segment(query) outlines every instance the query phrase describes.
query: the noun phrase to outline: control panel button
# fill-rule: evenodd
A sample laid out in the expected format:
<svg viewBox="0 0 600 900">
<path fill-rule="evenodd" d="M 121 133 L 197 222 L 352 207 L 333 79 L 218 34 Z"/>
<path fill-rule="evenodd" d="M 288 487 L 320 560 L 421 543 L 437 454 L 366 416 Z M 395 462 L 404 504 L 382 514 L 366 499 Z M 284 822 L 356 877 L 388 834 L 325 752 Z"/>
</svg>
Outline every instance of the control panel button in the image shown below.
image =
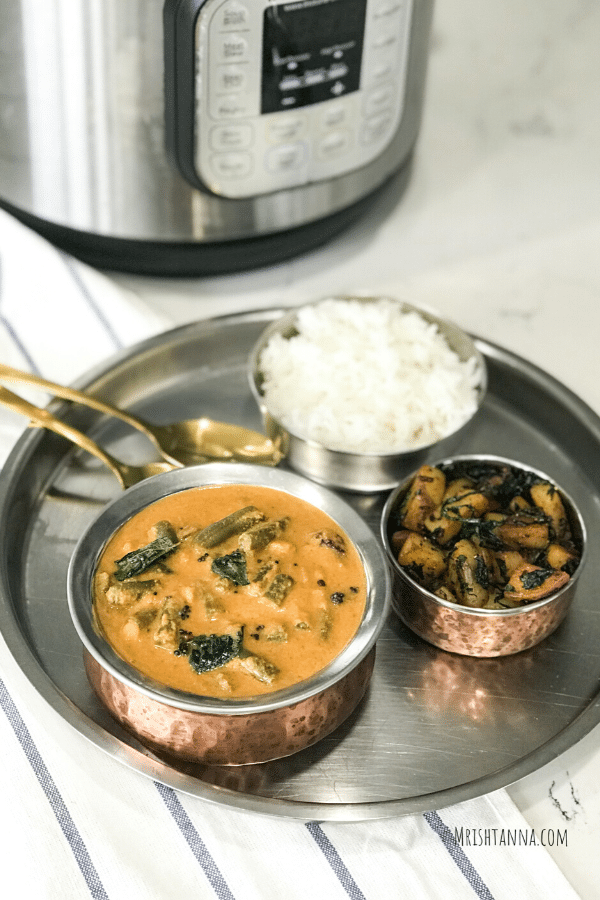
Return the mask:
<svg viewBox="0 0 600 900">
<path fill-rule="evenodd" d="M 382 31 L 373 38 L 372 46 L 376 51 L 389 50 L 397 46 L 398 42 L 398 36 L 395 32 L 389 31 Z"/>
<path fill-rule="evenodd" d="M 373 18 L 376 20 L 384 19 L 384 20 L 392 17 L 402 10 L 405 4 L 404 4 L 403 0 L 381 0 L 381 2 L 375 4 L 373 12 Z"/>
<path fill-rule="evenodd" d="M 364 110 L 367 117 L 374 115 L 388 109 L 392 106 L 395 96 L 395 90 L 393 85 L 388 83 L 375 88 L 368 93 L 365 98 Z"/>
<path fill-rule="evenodd" d="M 228 0 L 228 2 L 224 3 L 216 13 L 213 19 L 213 26 L 219 30 L 234 30 L 243 29 L 249 27 L 250 21 L 250 12 L 247 6 L 235 0 Z"/>
<path fill-rule="evenodd" d="M 307 125 L 306 117 L 302 116 L 286 117 L 281 116 L 273 119 L 268 125 L 267 132 L 269 140 L 275 143 L 287 143 L 295 141 L 302 136 L 306 129 Z"/>
<path fill-rule="evenodd" d="M 274 173 L 283 173 L 298 170 L 304 165 L 307 157 L 307 149 L 305 144 L 298 142 L 294 144 L 282 145 L 270 150 L 267 155 L 267 166 L 268 170 Z"/>
<path fill-rule="evenodd" d="M 251 146 L 253 138 L 253 127 L 248 123 L 240 123 L 236 124 L 219 125 L 211 128 L 209 137 L 211 149 L 220 151 L 244 149 Z"/>
<path fill-rule="evenodd" d="M 251 98 L 244 93 L 234 94 L 211 97 L 211 115 L 217 119 L 226 119 L 248 117 L 252 112 L 252 107 Z"/>
<path fill-rule="evenodd" d="M 386 58 L 383 54 L 381 58 L 375 63 L 372 70 L 372 81 L 376 83 L 389 78 L 393 75 L 394 67 L 391 55 Z"/>
<path fill-rule="evenodd" d="M 321 139 L 318 144 L 317 151 L 319 158 L 326 159 L 342 155 L 349 150 L 352 145 L 352 135 L 350 131 L 346 130 L 340 130 L 332 132 Z"/>
<path fill-rule="evenodd" d="M 248 176 L 252 170 L 252 157 L 250 153 L 246 152 L 221 153 L 213 155 L 211 159 L 211 163 L 213 170 L 218 177 L 230 179 L 236 179 Z"/>
<path fill-rule="evenodd" d="M 392 112 L 387 112 L 372 117 L 366 121 L 362 133 L 362 142 L 367 145 L 376 143 L 382 140 L 388 135 L 393 119 Z"/>
<path fill-rule="evenodd" d="M 221 35 L 215 42 L 215 51 L 218 60 L 226 62 L 243 61 L 249 59 L 249 49 L 248 42 L 244 36 L 234 33 Z"/>
<path fill-rule="evenodd" d="M 349 124 L 352 119 L 353 113 L 352 107 L 349 103 L 342 100 L 338 102 L 325 104 L 319 116 L 319 125 L 321 129 L 327 130 L 340 127 L 343 125 Z"/>
<path fill-rule="evenodd" d="M 226 65 L 217 67 L 215 76 L 214 91 L 218 93 L 226 93 L 234 91 L 242 91 L 246 90 L 248 78 L 247 67 L 241 66 Z"/>
</svg>

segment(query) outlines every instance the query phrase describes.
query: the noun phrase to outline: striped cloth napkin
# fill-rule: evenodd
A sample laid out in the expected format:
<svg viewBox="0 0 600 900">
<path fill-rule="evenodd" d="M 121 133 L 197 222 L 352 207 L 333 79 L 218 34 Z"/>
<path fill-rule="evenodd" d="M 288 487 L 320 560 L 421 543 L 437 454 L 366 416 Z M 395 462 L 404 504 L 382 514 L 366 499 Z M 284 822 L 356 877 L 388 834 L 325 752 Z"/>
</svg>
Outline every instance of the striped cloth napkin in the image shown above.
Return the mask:
<svg viewBox="0 0 600 900">
<path fill-rule="evenodd" d="M 370 900 L 392 897 L 499 900 L 575 900 L 577 896 L 542 845 L 528 841 L 507 847 L 511 835 L 530 835 L 531 830 L 504 790 L 440 811 L 390 819 L 351 823 L 305 822 L 235 810 L 177 791 L 128 768 L 74 730 L 36 692 L 0 638 L 0 875 L 4 896 L 56 900 L 92 897 L 101 900 L 169 900 L 173 898 L 218 898 L 222 900 L 303 900 L 307 897 Z M 137 297 L 53 247 L 0 211 L 0 360 L 58 381 L 71 382 L 116 350 L 168 328 L 170 323 L 149 310 Z M 0 458 L 3 462 L 23 429 L 23 420 L 0 409 Z"/>
</svg>

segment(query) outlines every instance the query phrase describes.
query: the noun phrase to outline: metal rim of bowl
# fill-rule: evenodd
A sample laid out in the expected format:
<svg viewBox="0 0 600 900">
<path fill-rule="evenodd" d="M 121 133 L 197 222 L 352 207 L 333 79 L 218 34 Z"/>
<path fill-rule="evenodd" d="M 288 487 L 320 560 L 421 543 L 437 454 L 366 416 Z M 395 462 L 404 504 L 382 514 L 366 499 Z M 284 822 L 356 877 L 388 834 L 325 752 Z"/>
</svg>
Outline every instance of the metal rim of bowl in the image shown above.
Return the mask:
<svg viewBox="0 0 600 900">
<path fill-rule="evenodd" d="M 482 406 L 487 390 L 487 368 L 484 356 L 478 349 L 470 335 L 453 322 L 425 308 L 418 307 L 406 301 L 384 296 L 336 295 L 296 306 L 270 324 L 263 332 L 250 353 L 248 376 L 251 391 L 263 416 L 268 418 L 278 431 L 317 449 L 322 449 L 334 454 L 351 459 L 359 458 L 372 461 L 392 459 L 402 454 L 425 453 L 442 441 L 449 439 L 468 424 L 469 418 L 455 429 L 434 442 L 382 453 L 360 453 L 331 447 L 311 438 L 306 437 L 290 429 L 271 413 L 265 401 L 262 386 L 263 379 L 260 367 L 260 357 L 266 345 L 274 335 L 279 334 L 286 338 L 292 337 L 297 331 L 295 324 L 299 311 L 304 308 L 318 305 L 328 299 L 350 301 L 358 301 L 365 304 L 385 300 L 397 304 L 402 312 L 415 312 L 429 323 L 437 325 L 448 346 L 457 353 L 462 361 L 471 358 L 475 358 L 480 376 L 476 413 Z M 463 344 L 469 353 L 461 353 L 454 344 Z"/>
<path fill-rule="evenodd" d="M 508 458 L 487 454 L 467 454 L 449 457 L 429 464 L 433 467 L 447 466 L 458 463 L 483 462 L 500 466 L 505 465 L 534 474 L 554 486 L 569 506 L 570 511 L 576 522 L 580 533 L 581 553 L 577 567 L 569 580 L 562 588 L 539 600 L 522 606 L 504 609 L 486 609 L 465 606 L 441 598 L 418 583 L 401 567 L 395 558 L 389 542 L 388 526 L 391 513 L 398 498 L 416 475 L 416 471 L 409 476 L 390 494 L 383 508 L 380 523 L 380 533 L 386 555 L 392 566 L 393 571 L 401 577 L 410 587 L 419 591 L 432 602 L 451 610 L 458 611 L 462 614 L 476 618 L 497 617 L 508 618 L 521 615 L 552 603 L 566 591 L 573 588 L 574 583 L 578 579 L 587 555 L 587 533 L 584 520 L 576 504 L 569 494 L 552 478 L 543 471 L 533 466 Z"/>
<path fill-rule="evenodd" d="M 176 708 L 202 713 L 241 715 L 265 712 L 300 702 L 326 689 L 349 673 L 372 649 L 384 625 L 391 602 L 391 575 L 385 554 L 376 535 L 361 516 L 333 492 L 294 473 L 246 463 L 210 463 L 174 470 L 145 480 L 129 488 L 104 508 L 79 539 L 69 563 L 67 579 L 68 606 L 74 626 L 84 646 L 97 661 L 117 679 L 154 700 Z M 145 676 L 117 655 L 94 627 L 92 611 L 92 581 L 98 560 L 107 541 L 122 524 L 145 507 L 167 495 L 191 488 L 217 486 L 222 484 L 256 484 L 296 496 L 328 514 L 345 533 L 357 549 L 365 570 L 367 581 L 367 599 L 363 618 L 354 637 L 334 660 L 310 678 L 284 689 L 252 697 L 232 700 L 207 697 L 166 687 Z"/>
</svg>

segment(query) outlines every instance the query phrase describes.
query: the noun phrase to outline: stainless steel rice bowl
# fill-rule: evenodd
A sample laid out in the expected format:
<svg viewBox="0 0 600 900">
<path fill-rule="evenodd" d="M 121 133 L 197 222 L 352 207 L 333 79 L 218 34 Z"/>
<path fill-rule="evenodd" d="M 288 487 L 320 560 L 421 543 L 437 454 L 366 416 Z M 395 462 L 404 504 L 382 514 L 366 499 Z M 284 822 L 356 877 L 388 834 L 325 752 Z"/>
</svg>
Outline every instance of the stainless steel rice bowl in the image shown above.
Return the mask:
<svg viewBox="0 0 600 900">
<path fill-rule="evenodd" d="M 295 474 L 254 465 L 216 463 L 180 469 L 139 482 L 108 505 L 81 537 L 74 551 L 68 571 L 68 600 L 72 619 L 83 645 L 86 671 L 93 689 L 111 714 L 144 744 L 157 752 L 191 761 L 216 765 L 250 764 L 287 756 L 318 741 L 339 726 L 357 706 L 366 691 L 373 666 L 376 640 L 385 622 L 390 600 L 390 574 L 380 542 L 363 519 L 339 497 Z M 157 499 L 189 488 L 224 484 L 249 484 L 265 486 L 297 496 L 328 514 L 355 544 L 366 572 L 367 594 L 364 616 L 352 640 L 330 664 L 310 678 L 288 688 L 246 699 L 223 699 L 201 696 L 169 688 L 145 676 L 117 655 L 95 626 L 93 612 L 93 578 L 100 555 L 109 539 L 123 523 Z"/>
<path fill-rule="evenodd" d="M 288 463 L 292 468 L 316 482 L 330 487 L 365 493 L 387 490 L 397 485 L 400 480 L 434 454 L 438 455 L 452 453 L 466 436 L 483 402 L 487 387 L 487 372 L 484 358 L 469 335 L 453 323 L 405 302 L 385 297 L 337 297 L 330 299 L 354 301 L 367 305 L 383 300 L 397 304 L 399 312 L 415 312 L 428 323 L 436 325 L 440 334 L 462 362 L 472 360 L 478 377 L 477 408 L 474 415 L 455 431 L 432 443 L 398 451 L 376 453 L 352 452 L 333 448 L 289 429 L 273 413 L 266 401 L 264 389 L 264 376 L 261 366 L 261 357 L 265 348 L 273 336 L 280 335 L 286 340 L 297 334 L 297 317 L 301 307 L 292 309 L 267 327 L 254 347 L 249 359 L 249 378 L 251 389 L 261 411 L 266 432 L 269 437 L 280 442 Z M 321 300 L 305 306 L 315 306 Z"/>
<path fill-rule="evenodd" d="M 383 509 L 381 521 L 381 537 L 393 572 L 392 607 L 403 623 L 424 640 L 446 651 L 477 657 L 490 657 L 510 655 L 534 646 L 551 634 L 563 621 L 573 601 L 587 552 L 587 542 L 585 524 L 572 498 L 547 475 L 531 466 L 493 455 L 464 455 L 433 462 L 431 466 L 451 466 L 455 464 L 485 463 L 495 467 L 508 466 L 520 471 L 534 474 L 557 488 L 564 505 L 573 537 L 579 549 L 579 562 L 566 585 L 543 599 L 520 606 L 499 610 L 468 607 L 442 598 L 418 583 L 404 567 L 399 564 L 391 543 L 395 514 L 416 473 L 411 474 L 390 495 Z"/>
</svg>

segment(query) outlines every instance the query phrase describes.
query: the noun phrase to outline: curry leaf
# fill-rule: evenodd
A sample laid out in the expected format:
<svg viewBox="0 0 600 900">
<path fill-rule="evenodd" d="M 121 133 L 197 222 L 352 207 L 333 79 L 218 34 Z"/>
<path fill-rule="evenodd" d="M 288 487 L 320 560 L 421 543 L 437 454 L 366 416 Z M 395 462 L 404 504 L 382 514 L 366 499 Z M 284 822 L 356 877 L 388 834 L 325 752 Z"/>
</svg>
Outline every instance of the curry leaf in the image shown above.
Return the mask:
<svg viewBox="0 0 600 900">
<path fill-rule="evenodd" d="M 520 580 L 524 590 L 531 590 L 542 585 L 547 578 L 552 574 L 552 570 L 541 568 L 523 572 L 520 576 Z"/>
<path fill-rule="evenodd" d="M 234 635 L 227 634 L 221 635 L 213 634 L 196 636 L 186 641 L 184 646 L 180 646 L 180 651 L 187 652 L 188 660 L 192 668 L 198 673 L 206 672 L 222 666 L 239 655 L 242 644 L 243 631 L 241 630 Z"/>
<path fill-rule="evenodd" d="M 247 573 L 246 559 L 243 553 L 238 549 L 229 554 L 221 557 L 214 558 L 211 567 L 212 572 L 220 577 L 227 578 L 237 585 L 248 585 L 249 581 Z"/>
<path fill-rule="evenodd" d="M 115 577 L 120 581 L 131 578 L 144 572 L 175 550 L 178 542 L 167 535 L 163 535 L 145 546 L 131 552 L 115 562 L 116 568 Z"/>
</svg>

